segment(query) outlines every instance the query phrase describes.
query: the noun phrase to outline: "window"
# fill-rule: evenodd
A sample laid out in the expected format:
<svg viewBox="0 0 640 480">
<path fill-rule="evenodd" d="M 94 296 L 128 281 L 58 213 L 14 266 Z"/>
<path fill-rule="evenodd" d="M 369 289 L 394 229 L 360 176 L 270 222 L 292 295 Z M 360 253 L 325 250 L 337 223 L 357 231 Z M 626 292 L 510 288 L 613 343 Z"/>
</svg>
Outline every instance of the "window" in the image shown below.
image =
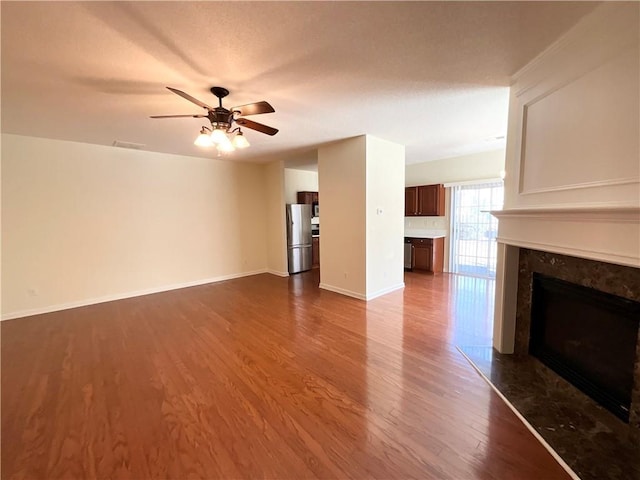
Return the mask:
<svg viewBox="0 0 640 480">
<path fill-rule="evenodd" d="M 492 182 L 492 183 L 469 185 L 460 185 L 452 187 L 451 221 L 452 241 L 450 253 L 450 272 L 485 277 L 495 277 L 497 250 L 496 241 L 498 222 L 488 211 L 501 209 L 503 202 L 503 182 Z"/>
</svg>

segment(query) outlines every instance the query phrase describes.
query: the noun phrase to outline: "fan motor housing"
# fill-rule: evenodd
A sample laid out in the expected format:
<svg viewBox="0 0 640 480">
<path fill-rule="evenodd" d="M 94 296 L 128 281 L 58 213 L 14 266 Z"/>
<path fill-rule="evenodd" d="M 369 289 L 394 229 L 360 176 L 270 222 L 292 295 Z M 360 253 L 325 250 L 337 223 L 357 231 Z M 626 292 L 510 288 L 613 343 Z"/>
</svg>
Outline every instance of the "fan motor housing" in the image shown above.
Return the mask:
<svg viewBox="0 0 640 480">
<path fill-rule="evenodd" d="M 215 127 L 216 125 L 221 126 L 225 125 L 228 129 L 233 121 L 233 113 L 226 109 L 221 107 L 217 107 L 214 109 L 209 111 L 208 118 L 213 126 Z"/>
</svg>

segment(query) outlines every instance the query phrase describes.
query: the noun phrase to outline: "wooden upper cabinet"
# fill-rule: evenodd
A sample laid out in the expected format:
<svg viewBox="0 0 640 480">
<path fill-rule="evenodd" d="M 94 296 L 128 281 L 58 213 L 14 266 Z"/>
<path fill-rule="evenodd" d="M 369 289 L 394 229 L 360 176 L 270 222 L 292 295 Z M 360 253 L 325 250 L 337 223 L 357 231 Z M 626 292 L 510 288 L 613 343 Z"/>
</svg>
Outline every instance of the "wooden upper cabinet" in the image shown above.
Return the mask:
<svg viewBox="0 0 640 480">
<path fill-rule="evenodd" d="M 409 187 L 405 188 L 405 216 L 444 216 L 445 212 L 445 190 L 442 184 Z"/>
<path fill-rule="evenodd" d="M 307 204 L 311 204 L 318 203 L 318 192 L 304 191 L 300 191 L 298 192 L 297 193 L 297 201 L 298 203 Z"/>
<path fill-rule="evenodd" d="M 445 190 L 443 184 L 420 186 L 418 191 L 419 203 L 419 210 L 423 216 L 444 216 L 445 212 Z"/>
<path fill-rule="evenodd" d="M 418 213 L 418 192 L 417 187 L 406 187 L 405 190 L 405 216 L 416 216 Z"/>
</svg>

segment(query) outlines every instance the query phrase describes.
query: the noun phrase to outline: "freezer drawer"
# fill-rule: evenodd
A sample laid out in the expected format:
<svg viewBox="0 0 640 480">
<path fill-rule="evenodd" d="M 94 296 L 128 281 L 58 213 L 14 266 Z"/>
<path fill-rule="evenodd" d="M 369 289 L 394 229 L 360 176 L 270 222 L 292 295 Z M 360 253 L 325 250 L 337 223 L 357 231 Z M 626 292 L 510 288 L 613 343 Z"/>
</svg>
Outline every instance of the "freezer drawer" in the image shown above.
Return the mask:
<svg viewBox="0 0 640 480">
<path fill-rule="evenodd" d="M 301 246 L 288 247 L 288 259 L 289 273 L 296 273 L 309 270 L 312 268 L 312 245 L 301 245 Z"/>
</svg>

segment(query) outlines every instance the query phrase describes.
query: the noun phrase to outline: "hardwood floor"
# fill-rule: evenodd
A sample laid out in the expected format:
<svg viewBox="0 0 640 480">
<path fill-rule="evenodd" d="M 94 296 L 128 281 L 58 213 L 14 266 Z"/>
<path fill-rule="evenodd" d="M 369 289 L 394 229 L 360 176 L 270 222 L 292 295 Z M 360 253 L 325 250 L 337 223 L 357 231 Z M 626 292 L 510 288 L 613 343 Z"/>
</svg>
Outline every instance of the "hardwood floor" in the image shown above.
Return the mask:
<svg viewBox="0 0 640 480">
<path fill-rule="evenodd" d="M 406 274 L 406 288 L 366 303 L 317 288 L 318 270 L 288 278 L 261 275 L 9 321 L 2 322 L 2 478 L 270 478 L 275 479 L 330 478 L 549 479 L 569 477 L 455 349 L 456 342 L 486 341 L 492 297 L 490 282 L 465 281 L 463 276 Z M 464 333 L 473 325 L 484 325 L 469 333 Z"/>
</svg>

